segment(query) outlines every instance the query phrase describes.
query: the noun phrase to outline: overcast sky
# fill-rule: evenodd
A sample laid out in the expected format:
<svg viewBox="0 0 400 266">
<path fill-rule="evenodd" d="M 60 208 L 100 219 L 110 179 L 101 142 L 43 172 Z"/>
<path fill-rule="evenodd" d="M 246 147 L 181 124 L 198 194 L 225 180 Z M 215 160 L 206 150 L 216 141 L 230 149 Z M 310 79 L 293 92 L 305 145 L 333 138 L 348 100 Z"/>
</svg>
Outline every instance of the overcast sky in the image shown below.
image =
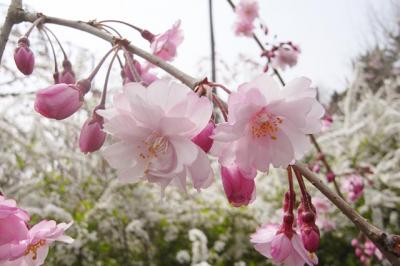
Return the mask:
<svg viewBox="0 0 400 266">
<path fill-rule="evenodd" d="M 351 60 L 373 43 L 374 38 L 373 17 L 382 18 L 389 21 L 392 17 L 391 6 L 391 0 L 323 0 L 259 0 L 261 16 L 269 28 L 272 34 L 277 34 L 277 40 L 285 41 L 290 40 L 300 45 L 302 52 L 298 65 L 283 75 L 288 79 L 301 75 L 310 77 L 314 83 L 329 92 L 344 89 L 346 82 L 346 78 L 351 78 Z M 191 74 L 198 74 L 198 63 L 200 59 L 209 55 L 209 45 L 208 0 L 115 0 L 111 1 L 77 0 L 60 1 L 50 0 L 25 0 L 24 3 L 45 14 L 71 19 L 83 20 L 100 19 L 115 19 L 124 20 L 150 30 L 155 33 L 161 33 L 171 26 L 176 20 L 181 19 L 184 32 L 185 40 L 178 52 L 179 56 L 174 64 Z M 243 53 L 258 59 L 259 51 L 252 39 L 235 36 L 232 29 L 235 17 L 225 0 L 214 0 L 214 10 L 216 33 L 216 47 L 218 56 L 229 64 L 236 63 L 238 53 Z M 88 47 L 100 57 L 109 47 L 109 45 L 84 33 L 78 33 L 74 30 L 52 26 L 61 39 L 68 40 L 79 45 Z M 137 45 L 148 49 L 148 44 L 138 38 L 135 32 L 123 30 L 129 39 L 137 40 Z M 10 1 L 0 0 L 4 5 Z"/>
</svg>

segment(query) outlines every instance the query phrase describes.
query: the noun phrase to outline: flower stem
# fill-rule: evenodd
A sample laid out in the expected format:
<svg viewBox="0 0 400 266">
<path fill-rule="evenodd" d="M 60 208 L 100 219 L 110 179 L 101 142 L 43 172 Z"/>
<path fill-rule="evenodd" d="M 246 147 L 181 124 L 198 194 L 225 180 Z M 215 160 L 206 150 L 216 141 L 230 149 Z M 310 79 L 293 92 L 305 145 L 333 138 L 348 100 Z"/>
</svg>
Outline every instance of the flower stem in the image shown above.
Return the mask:
<svg viewBox="0 0 400 266">
<path fill-rule="evenodd" d="M 56 55 L 54 47 L 49 35 L 48 34 L 45 28 L 40 32 L 43 32 L 45 35 L 47 39 L 50 44 L 53 56 L 54 64 L 54 69 L 55 67 L 54 73 L 54 77 L 55 83 L 58 83 L 58 78 L 59 80 L 58 73 L 59 75 L 58 68 L 58 67 Z"/>
<path fill-rule="evenodd" d="M 27 38 L 28 38 L 33 29 L 40 23 L 44 21 L 44 19 L 45 19 L 43 15 L 39 15 L 39 17 L 35 20 L 33 22 L 31 26 L 25 34 L 24 36 Z"/>
<path fill-rule="evenodd" d="M 111 60 L 108 68 L 107 71 L 103 88 L 101 99 L 101 101 L 99 105 L 104 108 L 105 106 L 106 97 L 107 91 L 107 87 L 110 74 L 112 66 L 116 57 L 117 57 L 119 49 L 116 49 L 113 56 Z"/>
<path fill-rule="evenodd" d="M 108 56 L 112 53 L 111 52 L 118 48 L 118 45 L 113 46 L 106 54 L 105 54 L 96 67 L 92 72 L 87 79 L 90 81 L 92 81 L 95 76 Z"/>
<path fill-rule="evenodd" d="M 67 55 L 61 43 L 54 33 L 53 34 L 53 30 L 52 32 L 48 27 L 44 26 L 44 29 L 50 33 L 54 38 L 58 44 L 63 54 L 64 58 L 64 60 L 67 60 Z"/>
<path fill-rule="evenodd" d="M 99 24 L 103 24 L 108 22 L 119 23 L 125 25 L 134 29 L 140 33 L 144 32 L 143 31 L 143 29 L 141 29 L 141 28 L 126 22 L 118 20 L 103 20 L 98 22 Z"/>
<path fill-rule="evenodd" d="M 131 56 L 127 50 L 123 45 L 122 48 L 124 51 L 124 53 L 125 59 L 128 65 L 129 69 L 131 72 L 135 82 L 140 82 L 141 80 L 141 78 L 134 65 L 134 62 Z"/>
<path fill-rule="evenodd" d="M 209 0 L 209 14 L 210 34 L 210 38 L 211 58 L 211 77 L 214 82 L 216 82 L 216 65 L 215 46 L 214 26 L 213 17 L 213 6 L 212 1 L 214 0 Z"/>
</svg>

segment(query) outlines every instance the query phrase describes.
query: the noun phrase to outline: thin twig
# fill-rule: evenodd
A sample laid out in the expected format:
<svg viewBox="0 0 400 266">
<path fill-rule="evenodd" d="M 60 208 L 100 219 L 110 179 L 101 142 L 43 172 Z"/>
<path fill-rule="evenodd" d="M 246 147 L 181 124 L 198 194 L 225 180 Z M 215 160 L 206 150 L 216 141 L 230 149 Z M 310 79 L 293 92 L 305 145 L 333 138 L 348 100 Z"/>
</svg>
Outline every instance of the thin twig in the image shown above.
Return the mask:
<svg viewBox="0 0 400 266">
<path fill-rule="evenodd" d="M 217 82 L 216 77 L 216 65 L 215 46 L 214 26 L 213 17 L 213 8 L 212 1 L 214 0 L 209 0 L 209 16 L 210 30 L 210 34 L 211 62 L 211 77 L 213 82 Z"/>
<path fill-rule="evenodd" d="M 8 11 L 0 33 L 0 64 L 1 62 L 2 56 L 4 52 L 7 42 L 13 26 L 17 23 L 18 10 L 22 8 L 22 0 L 12 0 L 12 1 L 8 9 Z"/>
</svg>

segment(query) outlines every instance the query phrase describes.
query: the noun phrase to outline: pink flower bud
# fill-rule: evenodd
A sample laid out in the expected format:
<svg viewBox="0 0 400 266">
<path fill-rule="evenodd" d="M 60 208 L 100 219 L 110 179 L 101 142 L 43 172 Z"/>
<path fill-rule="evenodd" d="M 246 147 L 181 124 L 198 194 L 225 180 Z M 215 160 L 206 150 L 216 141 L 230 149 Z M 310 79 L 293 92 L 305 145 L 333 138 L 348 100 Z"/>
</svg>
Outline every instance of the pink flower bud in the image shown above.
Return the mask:
<svg viewBox="0 0 400 266">
<path fill-rule="evenodd" d="M 60 84 L 56 84 L 44 89 L 39 90 L 36 94 L 35 106 L 35 110 L 42 115 L 48 118 L 60 120 L 64 119 L 70 116 L 78 110 L 82 106 L 83 102 L 83 95 L 82 90 L 79 89 L 77 85 L 67 84 L 62 83 Z"/>
<path fill-rule="evenodd" d="M 73 72 L 71 62 L 67 59 L 66 58 L 63 62 L 63 68 L 64 68 L 62 72 L 59 76 L 59 78 L 58 82 L 61 83 L 69 84 L 73 84 L 76 82 L 74 70 Z"/>
<path fill-rule="evenodd" d="M 232 165 L 228 167 L 221 166 L 221 176 L 225 193 L 227 197 L 229 202 L 235 207 L 239 207 L 243 205 L 247 205 L 252 202 L 255 198 L 255 184 L 254 179 L 256 175 L 256 170 L 252 171 L 252 173 L 246 173 L 246 177 L 236 165 Z"/>
<path fill-rule="evenodd" d="M 356 248 L 355 253 L 357 257 L 360 257 L 363 253 L 361 249 L 360 248 Z"/>
<path fill-rule="evenodd" d="M 301 230 L 301 234 L 304 246 L 309 252 L 314 252 L 318 249 L 320 241 L 320 235 L 318 227 L 314 226 L 310 226 L 306 225 Z"/>
<path fill-rule="evenodd" d="M 33 52 L 29 49 L 29 40 L 25 37 L 23 37 L 18 40 L 18 47 L 15 49 L 14 54 L 14 59 L 17 67 L 20 71 L 21 72 L 26 75 L 30 75 L 33 71 L 35 61 Z"/>
<path fill-rule="evenodd" d="M 93 117 L 88 119 L 84 124 L 82 128 L 80 133 L 79 144 L 80 150 L 84 153 L 90 153 L 99 150 L 105 142 L 106 134 L 102 129 L 103 127 L 104 119 L 95 113 L 94 113 Z"/>
<path fill-rule="evenodd" d="M 353 247 L 357 247 L 359 244 L 358 240 L 356 239 L 352 239 L 351 244 Z"/>
<path fill-rule="evenodd" d="M 211 120 L 210 120 L 207 125 L 199 134 L 192 138 L 192 142 L 193 142 L 197 145 L 207 153 L 210 150 L 213 143 L 213 139 L 209 137 L 212 135 L 212 134 L 215 127 L 215 123 Z"/>
<path fill-rule="evenodd" d="M 312 171 L 316 173 L 319 173 L 320 171 L 320 166 L 318 163 L 316 164 L 312 167 Z"/>
<path fill-rule="evenodd" d="M 332 172 L 328 172 L 326 176 L 328 182 L 333 182 L 335 178 L 335 174 Z"/>
<path fill-rule="evenodd" d="M 143 38 L 151 43 L 153 42 L 156 36 L 149 31 L 147 30 L 143 30 L 141 33 L 141 34 Z"/>
</svg>

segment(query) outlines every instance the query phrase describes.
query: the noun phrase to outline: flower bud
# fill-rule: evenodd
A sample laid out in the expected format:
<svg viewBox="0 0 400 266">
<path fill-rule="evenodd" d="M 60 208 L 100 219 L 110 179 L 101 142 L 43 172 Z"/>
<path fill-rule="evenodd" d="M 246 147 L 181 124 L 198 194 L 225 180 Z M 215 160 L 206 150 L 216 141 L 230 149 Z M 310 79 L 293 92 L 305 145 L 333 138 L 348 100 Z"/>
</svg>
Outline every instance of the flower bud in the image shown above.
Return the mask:
<svg viewBox="0 0 400 266">
<path fill-rule="evenodd" d="M 303 211 L 301 215 L 301 219 L 303 223 L 308 223 L 306 224 L 314 223 L 315 221 L 315 216 L 312 212 L 308 211 Z"/>
<path fill-rule="evenodd" d="M 320 171 L 320 166 L 318 163 L 316 164 L 312 167 L 312 171 L 316 173 L 319 173 Z"/>
<path fill-rule="evenodd" d="M 14 58 L 17 68 L 25 75 L 30 75 L 33 71 L 35 60 L 33 52 L 29 49 L 29 42 L 28 38 L 24 37 L 23 37 L 18 40 L 18 47 L 15 49 L 14 54 Z"/>
<path fill-rule="evenodd" d="M 58 82 L 60 83 L 71 84 L 75 84 L 76 80 L 75 77 L 75 73 L 73 72 L 71 62 L 67 59 L 66 58 L 63 62 L 63 68 L 64 68 L 62 72 L 59 76 L 59 78 Z"/>
<path fill-rule="evenodd" d="M 213 143 L 213 139 L 209 137 L 212 135 L 215 125 L 213 121 L 211 119 L 206 126 L 199 134 L 192 138 L 192 142 L 193 142 L 203 150 L 207 153 L 210 150 Z"/>
<path fill-rule="evenodd" d="M 141 33 L 141 34 L 143 38 L 151 43 L 154 41 L 155 37 L 155 35 L 151 33 L 151 32 L 147 30 L 143 30 Z"/>
<path fill-rule="evenodd" d="M 358 240 L 356 239 L 352 239 L 351 244 L 353 247 L 357 247 L 359 244 Z"/>
<path fill-rule="evenodd" d="M 360 248 L 356 248 L 355 253 L 357 257 L 360 257 L 363 253 L 361 249 Z"/>
<path fill-rule="evenodd" d="M 329 183 L 334 181 L 335 177 L 335 174 L 333 172 L 329 172 L 326 174 L 326 178 Z"/>
<path fill-rule="evenodd" d="M 81 130 L 79 140 L 79 145 L 81 152 L 85 153 L 90 153 L 99 150 L 105 142 L 106 134 L 102 129 L 103 127 L 104 119 L 100 116 L 94 113 L 92 118 L 89 118 L 84 124 Z"/>
<path fill-rule="evenodd" d="M 301 230 L 301 234 L 303 242 L 305 249 L 312 253 L 313 252 L 314 252 L 318 249 L 320 241 L 320 235 L 318 227 L 314 226 L 309 226 L 305 225 Z"/>
<path fill-rule="evenodd" d="M 56 84 L 44 89 L 39 90 L 36 94 L 35 105 L 35 110 L 42 115 L 48 118 L 60 120 L 64 119 L 70 116 L 78 110 L 82 106 L 83 102 L 83 94 L 81 90 L 76 85 L 68 84 L 60 83 L 62 84 Z"/>
<path fill-rule="evenodd" d="M 292 226 L 294 221 L 294 215 L 290 213 L 285 213 L 284 217 L 283 218 L 283 222 L 288 225 L 289 225 L 291 229 Z"/>
<path fill-rule="evenodd" d="M 232 165 L 228 167 L 221 166 L 221 176 L 225 193 L 227 197 L 229 202 L 235 207 L 239 207 L 243 205 L 247 205 L 252 202 L 255 198 L 255 184 L 254 179 L 256 175 L 256 171 L 255 169 L 250 173 L 246 173 L 242 172 L 236 165 Z"/>
</svg>

